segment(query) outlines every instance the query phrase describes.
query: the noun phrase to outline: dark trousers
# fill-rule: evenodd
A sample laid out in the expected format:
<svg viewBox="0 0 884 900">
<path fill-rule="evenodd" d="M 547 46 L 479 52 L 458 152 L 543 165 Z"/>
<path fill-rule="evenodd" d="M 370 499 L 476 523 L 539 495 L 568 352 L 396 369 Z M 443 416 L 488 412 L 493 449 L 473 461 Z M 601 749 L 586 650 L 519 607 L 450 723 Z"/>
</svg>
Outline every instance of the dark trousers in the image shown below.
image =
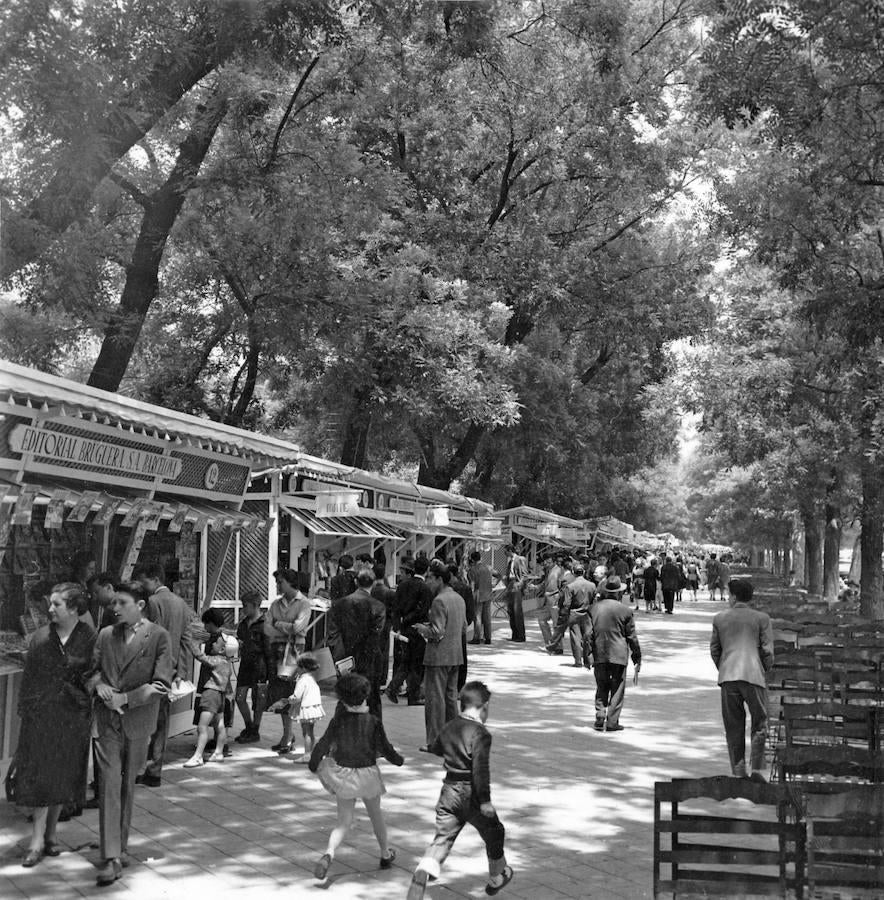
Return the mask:
<svg viewBox="0 0 884 900">
<path fill-rule="evenodd" d="M 457 681 L 459 666 L 455 665 L 437 666 L 428 664 L 424 669 L 425 721 L 427 744 L 431 744 L 447 722 L 458 716 L 458 696 Z"/>
<path fill-rule="evenodd" d="M 751 746 L 750 761 L 752 769 L 758 770 L 763 767 L 764 751 L 767 732 L 767 688 L 744 681 L 728 681 L 720 685 L 722 716 L 732 771 L 741 764 L 745 765 L 745 735 L 746 707 L 748 707 L 751 719 Z"/>
<path fill-rule="evenodd" d="M 462 650 L 464 662 L 458 667 L 457 686 L 458 691 L 463 688 L 467 680 L 468 674 L 468 665 L 467 646 L 466 633 L 464 632 L 462 639 Z"/>
<path fill-rule="evenodd" d="M 418 868 L 438 878 L 442 864 L 449 854 L 458 836 L 466 824 L 471 824 L 477 831 L 485 844 L 490 876 L 502 874 L 506 864 L 504 853 L 505 830 L 497 815 L 486 816 L 481 813 L 479 805 L 473 795 L 472 785 L 469 781 L 457 782 L 444 781 L 436 809 L 436 830 L 433 840 L 426 850 Z"/>
<path fill-rule="evenodd" d="M 124 734 L 120 715 L 103 717 L 95 747 L 99 768 L 99 806 L 100 852 L 104 859 L 118 858 L 127 850 L 136 778 L 147 757 L 148 737 L 129 738 Z"/>
<path fill-rule="evenodd" d="M 147 750 L 147 764 L 145 768 L 145 774 L 156 777 L 161 777 L 169 734 L 171 701 L 166 697 L 160 697 L 159 710 L 156 728 L 150 740 Z"/>
<path fill-rule="evenodd" d="M 490 599 L 486 601 L 481 601 L 477 603 L 477 610 L 473 625 L 473 640 L 483 640 L 490 644 L 492 631 L 492 604 Z"/>
<path fill-rule="evenodd" d="M 409 635 L 409 643 L 405 645 L 400 665 L 396 670 L 387 688 L 392 693 L 397 694 L 403 683 L 406 684 L 408 703 L 413 704 L 420 700 L 421 690 L 424 674 L 423 658 L 426 644 L 422 637 Z"/>
<path fill-rule="evenodd" d="M 676 591 L 673 589 L 663 589 L 662 592 L 664 605 L 666 612 L 671 614 L 673 611 Z"/>
<path fill-rule="evenodd" d="M 509 622 L 511 630 L 511 639 L 516 642 L 526 642 L 526 636 L 523 609 L 523 592 L 521 586 L 514 584 L 507 587 L 505 595 L 507 604 L 507 610 Z"/>
<path fill-rule="evenodd" d="M 625 695 L 625 665 L 602 662 L 596 662 L 594 668 L 596 684 L 595 709 L 595 720 L 597 724 L 606 724 L 609 728 L 618 724 Z"/>
</svg>

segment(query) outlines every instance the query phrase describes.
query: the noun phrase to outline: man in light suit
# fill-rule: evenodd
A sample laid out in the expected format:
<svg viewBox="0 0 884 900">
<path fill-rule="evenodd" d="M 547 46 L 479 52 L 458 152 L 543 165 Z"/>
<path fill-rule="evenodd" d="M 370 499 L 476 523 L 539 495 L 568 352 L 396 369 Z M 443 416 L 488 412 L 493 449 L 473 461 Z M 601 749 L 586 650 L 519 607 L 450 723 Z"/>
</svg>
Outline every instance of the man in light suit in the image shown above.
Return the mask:
<svg viewBox="0 0 884 900">
<path fill-rule="evenodd" d="M 463 653 L 467 626 L 465 600 L 450 587 L 452 570 L 442 561 L 434 559 L 430 564 L 425 582 L 434 596 L 428 615 L 428 624 L 417 624 L 413 627 L 427 641 L 424 657 L 425 722 L 427 742 L 422 751 L 433 742 L 446 723 L 458 716 L 458 696 L 457 681 L 459 668 L 464 661 Z"/>
<path fill-rule="evenodd" d="M 603 583 L 601 598 L 590 606 L 590 633 L 589 640 L 596 685 L 594 729 L 602 732 L 624 730 L 619 721 L 625 695 L 625 675 L 630 652 L 635 669 L 634 679 L 636 683 L 641 666 L 641 648 L 637 637 L 632 609 L 621 601 L 625 588 L 618 576 L 612 575 Z"/>
<path fill-rule="evenodd" d="M 111 884 L 121 876 L 122 867 L 127 864 L 127 848 L 136 776 L 146 759 L 149 740 L 156 726 L 160 703 L 165 701 L 174 676 L 169 637 L 165 629 L 143 618 L 148 595 L 137 581 L 116 585 L 114 601 L 117 624 L 102 629 L 96 641 L 90 689 L 96 695 L 95 715 L 98 734 L 96 753 L 100 770 L 99 793 L 101 866 L 97 879 L 99 885 Z"/>
<path fill-rule="evenodd" d="M 193 678 L 193 610 L 185 600 L 170 590 L 164 583 L 165 573 L 159 564 L 150 564 L 140 567 L 134 575 L 150 597 L 144 611 L 144 617 L 166 629 L 169 637 L 175 687 L 181 682 Z M 167 695 L 160 701 L 157 725 L 149 744 L 147 763 L 144 773 L 138 777 L 137 783 L 152 787 L 160 787 L 166 746 L 169 735 L 170 700 Z"/>
<path fill-rule="evenodd" d="M 766 781 L 762 771 L 767 728 L 768 699 L 765 674 L 772 667 L 774 658 L 772 625 L 768 615 L 751 607 L 754 586 L 746 578 L 730 581 L 730 607 L 714 616 L 710 649 L 712 658 L 718 670 L 718 682 L 720 687 L 722 716 L 732 772 L 735 777 L 746 777 L 745 707 L 749 709 L 751 720 L 751 779 L 758 781 Z"/>
</svg>

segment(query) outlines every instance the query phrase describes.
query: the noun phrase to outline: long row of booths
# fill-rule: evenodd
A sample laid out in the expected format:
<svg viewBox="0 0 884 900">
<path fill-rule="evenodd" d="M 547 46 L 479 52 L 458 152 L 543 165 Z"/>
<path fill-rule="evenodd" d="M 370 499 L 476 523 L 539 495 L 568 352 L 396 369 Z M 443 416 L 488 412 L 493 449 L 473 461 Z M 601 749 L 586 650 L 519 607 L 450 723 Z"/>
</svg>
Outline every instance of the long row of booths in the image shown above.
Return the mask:
<svg viewBox="0 0 884 900">
<path fill-rule="evenodd" d="M 313 593 L 326 585 L 341 554 L 366 554 L 383 563 L 393 585 L 404 557 L 443 552 L 457 558 L 478 548 L 494 569 L 504 569 L 503 543 L 512 542 L 534 567 L 547 549 L 600 550 L 611 544 L 651 547 L 653 539 L 614 519 L 578 520 L 525 506 L 497 511 L 484 501 L 345 466 L 307 454 L 290 442 L 165 409 L 0 360 L 0 775 L 6 769 L 18 737 L 17 699 L 26 634 L 35 627 L 34 603 L 53 582 L 82 579 L 88 567 L 126 579 L 139 563 L 160 562 L 171 588 L 200 610 L 212 605 L 227 610 L 230 624 L 236 623 L 241 593 L 256 589 L 270 600 L 275 596 L 274 570 L 282 566 L 310 574 Z M 191 723 L 190 700 L 182 700 L 174 710 L 173 728 L 186 729 Z"/>
</svg>

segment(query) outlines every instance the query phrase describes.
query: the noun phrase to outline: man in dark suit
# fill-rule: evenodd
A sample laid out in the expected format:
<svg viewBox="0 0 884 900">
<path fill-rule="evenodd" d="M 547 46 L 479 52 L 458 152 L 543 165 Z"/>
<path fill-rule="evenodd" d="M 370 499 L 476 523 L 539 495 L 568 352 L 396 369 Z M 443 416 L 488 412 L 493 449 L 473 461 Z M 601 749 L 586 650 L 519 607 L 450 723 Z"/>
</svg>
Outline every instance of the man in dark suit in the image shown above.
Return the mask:
<svg viewBox="0 0 884 900">
<path fill-rule="evenodd" d="M 356 576 L 356 588 L 352 593 L 333 603 L 329 612 L 329 629 L 328 642 L 336 659 L 352 656 L 354 670 L 368 679 L 371 687 L 368 699 L 368 709 L 374 716 L 381 717 L 380 681 L 380 657 L 379 642 L 384 626 L 385 616 L 383 606 L 372 598 L 370 590 L 374 583 L 374 575 L 371 569 L 361 569 Z"/>
<path fill-rule="evenodd" d="M 185 600 L 170 590 L 164 583 L 165 574 L 160 564 L 151 564 L 140 567 L 134 575 L 149 595 L 148 602 L 144 612 L 145 617 L 168 631 L 173 669 L 173 684 L 177 687 L 180 682 L 193 678 L 193 609 Z M 157 725 L 149 745 L 147 763 L 144 773 L 138 777 L 137 783 L 152 787 L 160 787 L 166 747 L 169 735 L 169 722 L 171 703 L 166 695 L 160 701 Z"/>
<path fill-rule="evenodd" d="M 524 587 L 528 572 L 527 562 L 524 556 L 517 554 L 512 544 L 508 544 L 503 547 L 507 559 L 504 580 L 506 586 L 504 595 L 506 600 L 508 616 L 511 632 L 510 640 L 514 642 L 526 642 L 526 637 L 523 608 L 523 599 Z"/>
<path fill-rule="evenodd" d="M 376 563 L 372 568 L 375 580 L 371 589 L 371 595 L 375 604 L 382 604 L 384 616 L 384 626 L 379 638 L 379 644 L 381 656 L 379 672 L 380 684 L 383 685 L 387 683 L 389 672 L 389 639 L 393 621 L 394 609 L 395 591 L 386 584 L 386 569 L 384 565 Z"/>
<path fill-rule="evenodd" d="M 452 561 L 448 563 L 451 573 L 450 587 L 464 599 L 467 626 L 474 624 L 476 615 L 476 604 L 473 592 L 468 583 L 458 573 L 456 564 Z M 466 684 L 468 673 L 467 643 L 465 632 L 463 648 L 463 661 L 459 668 L 457 685 L 458 691 Z"/>
<path fill-rule="evenodd" d="M 125 864 L 136 776 L 146 760 L 150 737 L 156 727 L 160 704 L 166 700 L 174 674 L 168 634 L 165 629 L 143 617 L 148 595 L 137 581 L 116 585 L 114 607 L 118 620 L 116 624 L 101 631 L 96 642 L 90 688 L 97 698 L 95 713 L 98 735 L 96 751 L 100 769 L 100 846 L 103 863 L 96 878 L 99 885 L 107 885 L 118 879 Z"/>
<path fill-rule="evenodd" d="M 600 598 L 590 606 L 590 646 L 596 684 L 594 729 L 598 731 L 615 731 L 624 730 L 619 720 L 625 695 L 625 675 L 630 652 L 635 669 L 634 679 L 636 683 L 641 666 L 641 651 L 636 632 L 632 609 L 621 602 L 625 587 L 617 576 L 608 576 Z"/>
<path fill-rule="evenodd" d="M 457 680 L 459 669 L 464 660 L 463 653 L 467 628 L 465 603 L 462 597 L 451 588 L 451 568 L 441 560 L 434 559 L 430 564 L 426 583 L 433 595 L 427 624 L 416 624 L 415 629 L 427 642 L 424 659 L 425 720 L 427 745 L 433 742 L 446 723 L 458 716 L 458 697 Z"/>
<path fill-rule="evenodd" d="M 737 579 L 729 583 L 730 607 L 714 616 L 710 649 L 712 658 L 718 670 L 718 682 L 720 686 L 722 715 L 732 772 L 736 777 L 746 777 L 745 746 L 745 707 L 749 708 L 751 719 L 751 779 L 758 781 L 766 780 L 762 773 L 767 727 L 768 700 L 765 673 L 773 666 L 774 654 L 772 625 L 768 615 L 750 607 L 754 588 L 747 579 Z"/>
<path fill-rule="evenodd" d="M 426 583 L 425 577 L 429 566 L 427 557 L 419 556 L 414 561 L 414 571 L 411 576 L 403 579 L 397 587 L 395 602 L 395 607 L 399 623 L 399 630 L 408 641 L 405 647 L 402 663 L 387 688 L 387 696 L 394 703 L 398 702 L 398 690 L 404 680 L 407 686 L 408 705 L 420 705 L 421 684 L 423 678 L 425 641 L 415 628 L 416 623 L 426 623 L 433 595 Z"/>
</svg>

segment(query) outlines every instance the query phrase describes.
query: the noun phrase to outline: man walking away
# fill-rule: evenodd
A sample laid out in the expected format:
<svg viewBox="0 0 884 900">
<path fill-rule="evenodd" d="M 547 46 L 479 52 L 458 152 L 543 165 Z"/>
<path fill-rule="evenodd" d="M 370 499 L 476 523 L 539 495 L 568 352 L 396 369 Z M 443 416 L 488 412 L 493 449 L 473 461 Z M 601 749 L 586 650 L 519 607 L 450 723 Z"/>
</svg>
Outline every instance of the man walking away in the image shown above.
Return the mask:
<svg viewBox="0 0 884 900">
<path fill-rule="evenodd" d="M 507 563 L 504 579 L 506 587 L 505 592 L 509 622 L 511 630 L 511 641 L 516 642 L 525 642 L 526 638 L 523 608 L 523 597 L 524 583 L 528 573 L 527 563 L 524 557 L 516 553 L 513 544 L 507 544 L 503 548 L 507 558 Z"/>
<path fill-rule="evenodd" d="M 762 772 L 766 738 L 768 701 L 765 674 L 772 667 L 774 658 L 772 625 L 768 615 L 751 607 L 754 586 L 747 579 L 736 579 L 730 582 L 730 607 L 714 616 L 710 649 L 712 658 L 718 670 L 718 682 L 720 687 L 722 716 L 732 772 L 735 777 L 746 777 L 745 744 L 746 706 L 751 716 L 751 779 L 758 781 L 766 780 Z"/>
</svg>

